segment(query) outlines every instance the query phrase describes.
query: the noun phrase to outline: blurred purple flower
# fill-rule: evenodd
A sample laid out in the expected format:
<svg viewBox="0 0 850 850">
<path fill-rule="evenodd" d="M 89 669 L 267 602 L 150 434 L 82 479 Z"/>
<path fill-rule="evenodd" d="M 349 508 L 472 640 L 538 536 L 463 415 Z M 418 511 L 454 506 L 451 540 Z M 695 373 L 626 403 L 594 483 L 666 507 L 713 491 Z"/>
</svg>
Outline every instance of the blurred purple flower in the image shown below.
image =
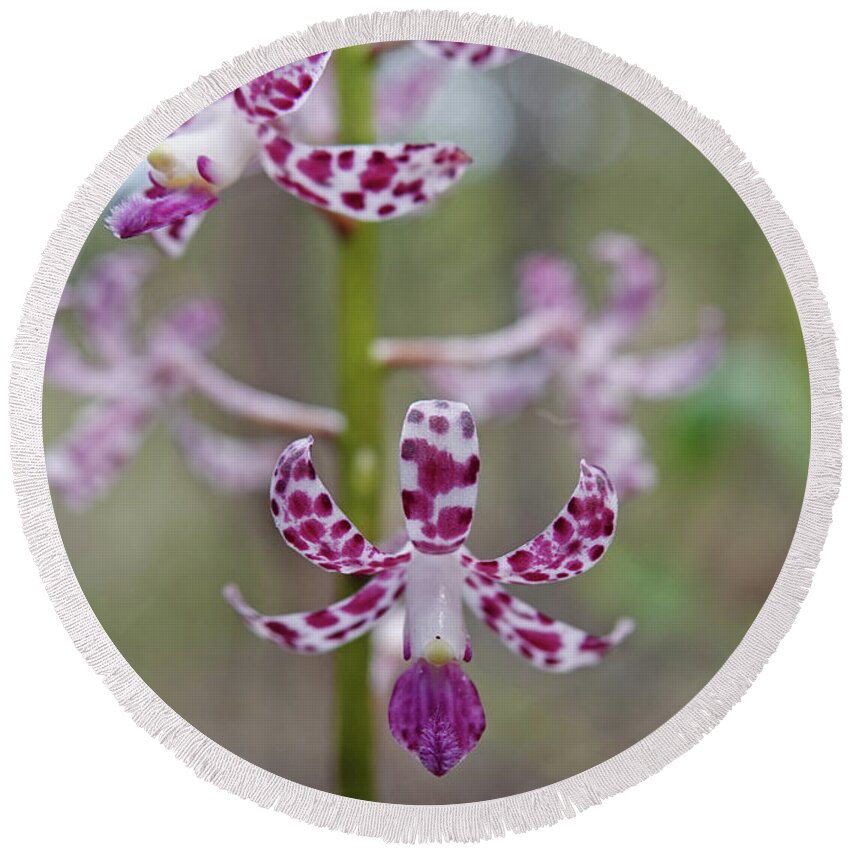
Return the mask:
<svg viewBox="0 0 850 850">
<path fill-rule="evenodd" d="M 376 576 L 354 595 L 317 611 L 278 616 L 261 615 L 246 603 L 234 585 L 225 588 L 225 597 L 254 633 L 296 653 L 319 653 L 334 650 L 371 630 L 403 595 L 406 612 L 402 655 L 413 662 L 396 681 L 389 704 L 389 723 L 392 735 L 434 775 L 444 775 L 471 752 L 485 730 L 485 716 L 477 690 L 460 665 L 471 660 L 472 651 L 463 616 L 464 602 L 516 653 L 545 671 L 565 672 L 596 664 L 632 631 L 632 622 L 623 619 L 607 637 L 597 637 L 551 618 L 500 589 L 497 583 L 520 584 L 550 583 L 573 578 L 597 564 L 613 539 L 618 499 L 605 471 L 582 462 L 580 481 L 574 493 L 549 527 L 523 546 L 500 558 L 479 560 L 463 545 L 474 514 L 479 467 L 478 444 L 474 420 L 467 405 L 442 401 L 420 401 L 409 407 L 400 442 L 401 500 L 406 520 L 407 539 L 400 548 L 387 552 L 370 543 L 338 507 L 317 475 L 311 459 L 311 437 L 294 442 L 282 453 L 272 478 L 270 494 L 273 519 L 284 540 L 296 551 L 321 568 L 335 573 Z"/>
<path fill-rule="evenodd" d="M 284 190 L 330 213 L 367 221 L 381 221 L 411 213 L 443 193 L 462 176 L 471 160 L 459 147 L 448 143 L 312 146 L 293 139 L 291 117 L 306 103 L 320 80 L 331 55 L 328 51 L 262 75 L 211 105 L 176 131 L 147 158 L 151 166 L 148 189 L 117 204 L 107 217 L 107 225 L 120 239 L 151 232 L 168 254 L 179 254 L 206 211 L 217 202 L 221 192 L 239 180 L 256 163 Z"/>
<path fill-rule="evenodd" d="M 512 61 L 522 54 L 516 50 L 496 46 L 457 42 L 432 40 L 415 42 L 418 49 L 431 56 L 436 57 L 464 66 L 481 70 L 495 68 Z"/>
<path fill-rule="evenodd" d="M 178 413 L 169 421 L 170 429 L 173 437 L 182 450 L 183 455 L 193 473 L 212 487 L 221 491 L 233 494 L 264 491 L 268 485 L 268 470 L 274 466 L 280 452 L 280 441 L 272 438 L 250 440 L 223 434 L 195 420 L 186 413 Z"/>
<path fill-rule="evenodd" d="M 176 307 L 150 327 L 142 340 L 136 335 L 138 289 L 155 268 L 155 255 L 142 250 L 114 252 L 97 259 L 76 286 L 66 288 L 59 309 L 75 312 L 84 349 L 72 345 L 59 325 L 54 325 L 47 352 L 45 378 L 54 385 L 90 400 L 67 435 L 45 453 L 49 480 L 68 505 L 81 510 L 106 492 L 130 462 L 153 424 L 163 415 L 174 416 L 182 398 L 191 390 L 199 391 L 224 409 L 282 428 L 317 428 L 324 433 L 335 433 L 342 429 L 342 417 L 334 411 L 301 405 L 243 385 L 219 370 L 206 356 L 218 340 L 222 317 L 219 305 L 210 299 L 194 299 Z M 209 429 L 189 431 L 191 422 L 182 414 L 172 422 L 177 437 L 196 469 L 203 467 L 206 479 L 227 490 L 246 489 L 258 486 L 257 465 L 273 463 L 275 453 L 271 453 L 267 442 L 248 443 L 221 436 L 217 440 Z"/>
<path fill-rule="evenodd" d="M 655 256 L 628 236 L 604 234 L 594 244 L 595 257 L 612 268 L 605 305 L 595 316 L 589 313 L 572 265 L 556 256 L 540 254 L 527 258 L 519 267 L 519 297 L 521 316 L 514 324 L 493 333 L 469 337 L 377 341 L 374 356 L 384 364 L 424 367 L 429 381 L 442 395 L 467 402 L 479 418 L 515 413 L 542 396 L 553 381 L 564 400 L 566 418 L 573 426 L 578 451 L 608 472 L 622 498 L 650 489 L 656 480 L 656 468 L 647 455 L 646 444 L 631 415 L 634 400 L 670 398 L 694 389 L 715 366 L 723 349 L 723 320 L 716 308 L 703 309 L 698 339 L 665 351 L 645 355 L 623 352 L 657 301 L 664 275 Z"/>
</svg>

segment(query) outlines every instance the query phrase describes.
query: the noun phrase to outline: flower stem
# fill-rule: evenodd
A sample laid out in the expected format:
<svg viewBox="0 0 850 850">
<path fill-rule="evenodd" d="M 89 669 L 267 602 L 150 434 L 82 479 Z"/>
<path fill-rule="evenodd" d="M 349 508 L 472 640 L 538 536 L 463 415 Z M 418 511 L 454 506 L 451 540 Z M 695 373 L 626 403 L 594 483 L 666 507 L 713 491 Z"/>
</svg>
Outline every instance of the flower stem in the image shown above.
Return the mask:
<svg viewBox="0 0 850 850">
<path fill-rule="evenodd" d="M 381 481 L 381 371 L 369 354 L 377 333 L 377 303 L 378 233 L 375 224 L 357 223 L 339 231 L 338 311 L 339 405 L 348 422 L 339 442 L 341 505 L 368 539 L 378 540 Z M 337 727 L 337 791 L 344 796 L 374 800 L 374 747 L 369 676 L 370 641 L 366 635 L 335 652 L 335 676 Z M 366 144 L 374 142 L 372 99 L 373 56 L 368 46 L 357 46 L 334 52 L 335 75 L 339 99 L 339 137 L 343 144 Z M 349 595 L 360 583 L 351 576 L 340 581 L 340 596 Z"/>
</svg>

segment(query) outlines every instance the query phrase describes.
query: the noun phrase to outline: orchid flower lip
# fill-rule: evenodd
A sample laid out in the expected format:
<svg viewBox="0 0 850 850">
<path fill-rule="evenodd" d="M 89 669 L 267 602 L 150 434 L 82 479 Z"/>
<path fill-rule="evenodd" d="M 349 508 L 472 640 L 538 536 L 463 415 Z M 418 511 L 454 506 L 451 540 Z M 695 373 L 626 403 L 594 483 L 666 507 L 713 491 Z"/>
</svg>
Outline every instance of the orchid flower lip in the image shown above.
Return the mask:
<svg viewBox="0 0 850 850">
<path fill-rule="evenodd" d="M 486 720 L 477 688 L 461 669 L 456 660 L 437 666 L 421 658 L 406 670 L 397 680 L 390 699 L 388 710 L 389 725 L 394 738 L 414 755 L 429 772 L 438 777 L 443 776 L 459 764 L 477 745 L 486 728 Z"/>
<path fill-rule="evenodd" d="M 187 187 L 171 191 L 158 198 L 148 198 L 141 196 L 131 196 L 113 207 L 105 221 L 106 227 L 121 239 L 131 238 L 151 231 L 168 227 L 180 220 L 204 212 L 217 203 L 218 197 L 204 187 L 192 185 Z"/>
</svg>

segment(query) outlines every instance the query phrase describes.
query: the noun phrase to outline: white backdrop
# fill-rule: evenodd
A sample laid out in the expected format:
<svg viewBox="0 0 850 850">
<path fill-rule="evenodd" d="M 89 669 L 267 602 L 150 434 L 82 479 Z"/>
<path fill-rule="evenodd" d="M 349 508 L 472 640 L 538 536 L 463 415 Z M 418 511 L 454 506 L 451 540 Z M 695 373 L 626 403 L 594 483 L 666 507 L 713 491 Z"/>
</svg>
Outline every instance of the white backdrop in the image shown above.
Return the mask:
<svg viewBox="0 0 850 850">
<path fill-rule="evenodd" d="M 378 846 L 377 840 L 347 837 L 315 829 L 237 799 L 203 782 L 131 722 L 75 650 L 51 608 L 20 531 L 10 483 L 0 488 L 5 594 L 1 621 L 3 754 L 0 836 L 9 847 L 80 846 L 98 848 L 280 846 L 299 842 Z M 373 0 L 298 5 L 260 0 L 232 5 L 194 2 L 119 4 L 112 0 L 91 0 L 81 4 L 41 3 L 17 5 L 1 36 L 4 79 L 2 157 L 0 328 L 3 355 L 8 358 L 23 299 L 43 246 L 76 188 L 120 137 L 159 102 L 231 56 L 320 20 L 409 5 Z M 800 231 L 817 268 L 837 326 L 842 363 L 850 357 L 850 284 L 846 202 L 850 196 L 845 29 L 828 0 L 810 0 L 783 17 L 777 3 L 715 1 L 699 7 L 659 0 L 570 3 L 443 0 L 418 6 L 514 15 L 567 31 L 645 68 L 722 125 L 753 160 Z M 504 840 L 516 848 L 637 846 L 655 850 L 766 845 L 773 849 L 838 845 L 847 831 L 844 809 L 848 781 L 846 609 L 850 595 L 850 530 L 845 493 L 810 595 L 793 629 L 749 694 L 706 740 L 652 779 L 557 827 Z M 6 451 L 0 458 L 2 480 L 11 480 Z M 3 399 L 2 440 L 8 446 L 8 423 Z"/>
</svg>

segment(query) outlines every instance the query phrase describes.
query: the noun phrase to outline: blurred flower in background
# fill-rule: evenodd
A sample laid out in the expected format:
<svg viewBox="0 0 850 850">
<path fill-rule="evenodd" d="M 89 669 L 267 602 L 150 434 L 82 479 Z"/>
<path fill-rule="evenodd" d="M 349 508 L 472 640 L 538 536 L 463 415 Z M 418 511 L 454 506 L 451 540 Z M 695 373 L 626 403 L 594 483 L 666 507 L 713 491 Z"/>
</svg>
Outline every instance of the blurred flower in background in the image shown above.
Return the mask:
<svg viewBox="0 0 850 850">
<path fill-rule="evenodd" d="M 53 327 L 48 349 L 45 376 L 54 386 L 91 400 L 80 412 L 69 433 L 47 450 L 46 459 L 49 482 L 71 507 L 83 509 L 109 489 L 137 452 L 143 439 L 159 417 L 171 418 L 175 435 L 188 454 L 193 467 L 211 484 L 229 491 L 254 490 L 261 479 L 265 485 L 269 467 L 269 442 L 248 443 L 219 435 L 192 422 L 180 409 L 180 403 L 190 390 L 200 391 L 226 409 L 282 427 L 318 427 L 322 433 L 336 433 L 342 426 L 342 417 L 334 411 L 302 405 L 244 386 L 216 368 L 207 358 L 220 334 L 223 318 L 220 306 L 212 299 L 194 299 L 178 306 L 148 327 L 142 339 L 137 339 L 138 291 L 157 264 L 156 257 L 147 251 L 125 250 L 100 257 L 76 285 L 65 289 L 59 310 L 75 313 L 83 350 L 73 345 L 60 324 Z"/>
<path fill-rule="evenodd" d="M 593 248 L 598 259 L 612 268 L 606 304 L 596 316 L 590 316 L 572 265 L 556 256 L 541 254 L 530 256 L 519 267 L 519 298 L 522 317 L 506 329 L 477 337 L 427 340 L 380 340 L 375 347 L 376 355 L 383 364 L 430 366 L 426 377 L 441 395 L 469 403 L 479 418 L 515 414 L 542 396 L 554 380 L 563 398 L 565 422 L 570 425 L 580 453 L 607 470 L 622 497 L 648 490 L 656 483 L 656 469 L 648 458 L 644 439 L 631 417 L 633 399 L 665 399 L 684 393 L 698 385 L 716 364 L 722 349 L 722 316 L 713 307 L 703 311 L 699 339 L 666 351 L 645 355 L 625 354 L 620 349 L 630 342 L 657 299 L 663 276 L 657 258 L 631 238 L 609 233 L 598 238 Z"/>
</svg>

